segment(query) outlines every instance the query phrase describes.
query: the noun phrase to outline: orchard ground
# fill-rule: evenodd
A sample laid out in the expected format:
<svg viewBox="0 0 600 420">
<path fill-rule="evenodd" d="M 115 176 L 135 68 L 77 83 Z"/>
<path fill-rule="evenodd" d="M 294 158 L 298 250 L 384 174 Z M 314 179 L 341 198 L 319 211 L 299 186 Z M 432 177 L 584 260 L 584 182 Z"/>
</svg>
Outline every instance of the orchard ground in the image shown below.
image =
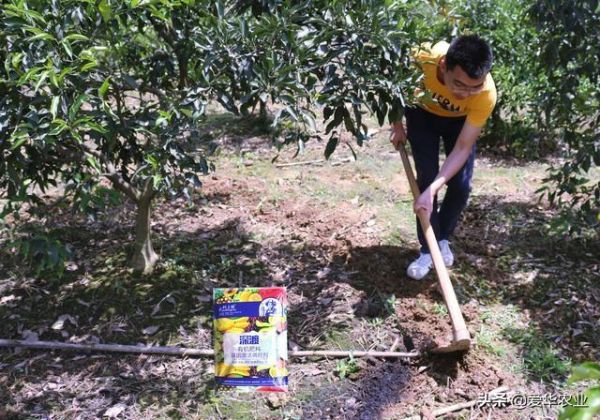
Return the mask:
<svg viewBox="0 0 600 420">
<path fill-rule="evenodd" d="M 44 223 L 74 251 L 63 278 L 36 276 L 9 252 L 0 254 L 0 337 L 102 343 L 174 345 L 201 348 L 211 348 L 211 293 L 213 287 L 286 285 L 289 296 L 289 346 L 304 349 L 387 350 L 399 338 L 399 351 L 426 350 L 432 341 L 450 334 L 449 318 L 433 274 L 418 283 L 407 278 L 404 269 L 417 254 L 412 201 L 398 154 L 389 145 L 387 129 L 379 130 L 363 148 L 354 147 L 359 157 L 354 162 L 350 149 L 341 143 L 329 162 L 320 162 L 325 145 L 313 142 L 294 160 L 294 150 L 284 149 L 273 164 L 276 151 L 252 122 L 214 113 L 202 141 L 218 144 L 220 153 L 212 159 L 218 170 L 203 179 L 204 185 L 190 199 L 158 200 L 153 210 L 153 244 L 163 257 L 152 276 L 137 276 L 127 267 L 127 254 L 133 239 L 133 207 L 125 202 L 92 220 L 72 214 L 68 206 L 48 215 Z M 504 161 L 482 156 L 477 160 L 472 198 L 451 244 L 457 260 L 450 274 L 475 345 L 466 355 L 429 356 L 412 360 L 351 359 L 293 359 L 290 368 L 290 393 L 265 395 L 218 394 L 213 389 L 211 360 L 203 359 L 0 349 L 0 418 L 97 418 L 107 414 L 125 418 L 402 418 L 473 400 L 502 385 L 521 395 L 575 395 L 578 390 L 565 384 L 571 365 L 584 360 L 600 361 L 600 245 L 596 242 L 553 236 L 546 229 L 553 212 L 537 195 L 547 164 Z M 557 406 L 525 407 L 494 408 L 490 418 L 501 419 L 556 417 Z M 487 418 L 491 408 L 475 406 L 444 418 Z"/>
</svg>

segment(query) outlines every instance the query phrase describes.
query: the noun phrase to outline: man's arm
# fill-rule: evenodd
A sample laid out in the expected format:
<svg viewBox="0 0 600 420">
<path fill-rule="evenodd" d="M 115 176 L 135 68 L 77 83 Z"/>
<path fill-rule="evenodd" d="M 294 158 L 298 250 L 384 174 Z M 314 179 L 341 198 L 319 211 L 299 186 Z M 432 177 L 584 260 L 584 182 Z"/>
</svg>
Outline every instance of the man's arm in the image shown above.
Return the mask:
<svg viewBox="0 0 600 420">
<path fill-rule="evenodd" d="M 438 191 L 461 169 L 466 162 L 478 137 L 482 131 L 482 127 L 477 127 L 465 122 L 457 140 L 455 146 L 444 162 L 438 174 L 432 183 L 420 196 L 414 203 L 414 209 L 416 213 L 421 209 L 425 209 L 429 218 L 433 207 L 433 200 Z"/>
<path fill-rule="evenodd" d="M 402 120 L 392 123 L 391 127 L 390 142 L 392 143 L 396 150 L 399 150 L 401 144 L 405 144 L 407 139 L 406 132 Z"/>
</svg>

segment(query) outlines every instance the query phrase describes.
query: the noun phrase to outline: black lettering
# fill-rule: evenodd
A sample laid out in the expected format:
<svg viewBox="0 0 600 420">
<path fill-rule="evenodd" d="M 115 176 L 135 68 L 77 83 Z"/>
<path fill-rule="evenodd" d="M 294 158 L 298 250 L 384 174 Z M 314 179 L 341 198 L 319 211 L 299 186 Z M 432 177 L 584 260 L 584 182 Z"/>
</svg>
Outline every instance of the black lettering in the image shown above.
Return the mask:
<svg viewBox="0 0 600 420">
<path fill-rule="evenodd" d="M 448 99 L 436 92 L 432 92 L 432 98 L 437 101 L 440 106 L 444 109 L 451 112 L 460 112 L 460 106 L 455 105 Z"/>
</svg>

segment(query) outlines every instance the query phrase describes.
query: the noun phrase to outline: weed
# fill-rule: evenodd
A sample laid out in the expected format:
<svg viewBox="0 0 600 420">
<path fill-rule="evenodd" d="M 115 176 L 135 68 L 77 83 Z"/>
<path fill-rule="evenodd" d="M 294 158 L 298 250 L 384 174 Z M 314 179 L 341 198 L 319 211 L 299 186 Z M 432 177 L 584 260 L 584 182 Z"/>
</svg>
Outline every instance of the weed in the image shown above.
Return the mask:
<svg viewBox="0 0 600 420">
<path fill-rule="evenodd" d="M 367 321 L 369 325 L 376 328 L 381 326 L 384 324 L 384 320 L 382 318 L 376 317 L 374 318 L 368 319 Z"/>
<path fill-rule="evenodd" d="M 390 229 L 389 233 L 381 240 L 383 245 L 399 247 L 405 245 L 405 241 L 406 235 L 399 229 Z"/>
<path fill-rule="evenodd" d="M 565 376 L 571 364 L 569 359 L 564 359 L 560 357 L 558 351 L 549 344 L 548 340 L 538 334 L 538 333 L 523 329 L 508 328 L 503 330 L 503 334 L 511 341 L 522 346 L 522 355 L 525 369 L 534 379 L 548 382 Z"/>
<path fill-rule="evenodd" d="M 498 343 L 498 339 L 500 338 L 497 333 L 490 329 L 482 326 L 479 331 L 476 335 L 476 345 L 481 348 L 489 354 L 497 356 L 506 356 L 506 349 Z"/>
<path fill-rule="evenodd" d="M 519 321 L 520 314 L 518 308 L 511 304 L 507 305 L 500 305 L 484 309 L 481 313 L 481 321 L 487 324 L 498 328 L 504 330 L 516 327 Z"/>
<path fill-rule="evenodd" d="M 340 379 L 344 379 L 350 376 L 359 372 L 360 368 L 358 364 L 354 358 L 352 356 L 347 360 L 341 360 L 337 361 L 336 366 L 334 372 Z"/>
<path fill-rule="evenodd" d="M 347 331 L 339 330 L 330 330 L 325 334 L 324 338 L 325 344 L 325 348 L 336 348 L 346 350 L 355 347 L 355 342 Z"/>
<path fill-rule="evenodd" d="M 434 313 L 440 315 L 444 316 L 448 314 L 448 311 L 445 305 L 435 302 L 432 309 Z"/>
<path fill-rule="evenodd" d="M 417 308 L 423 311 L 428 312 L 429 310 L 428 306 L 424 303 L 422 299 L 418 298 L 415 300 L 415 304 Z"/>
<path fill-rule="evenodd" d="M 393 294 L 389 296 L 384 300 L 384 306 L 385 310 L 389 317 L 396 314 L 396 307 L 397 301 L 396 296 Z"/>
</svg>

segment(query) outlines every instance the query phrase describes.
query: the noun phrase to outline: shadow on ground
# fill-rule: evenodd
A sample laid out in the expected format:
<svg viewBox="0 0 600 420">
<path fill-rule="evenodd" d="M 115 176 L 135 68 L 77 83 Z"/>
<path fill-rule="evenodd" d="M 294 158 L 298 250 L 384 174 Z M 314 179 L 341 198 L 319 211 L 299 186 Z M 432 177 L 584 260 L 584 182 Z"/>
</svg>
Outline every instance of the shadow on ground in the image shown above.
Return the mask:
<svg viewBox="0 0 600 420">
<path fill-rule="evenodd" d="M 61 278 L 33 278 L 27 268 L 5 254 L 1 289 L 4 297 L 13 296 L 0 307 L 1 337 L 20 338 L 36 336 L 40 339 L 79 342 L 147 343 L 210 347 L 212 287 L 287 285 L 290 297 L 290 340 L 308 349 L 343 341 L 334 332 L 346 334 L 344 343 L 354 349 L 365 336 L 374 344 L 389 345 L 394 336 L 372 337 L 368 331 L 395 330 L 402 340 L 399 351 L 427 347 L 437 335 L 449 332 L 449 325 L 433 276 L 422 282 L 409 281 L 402 273 L 417 251 L 401 247 L 375 245 L 357 246 L 361 238 L 351 237 L 329 242 L 309 242 L 298 248 L 284 238 L 275 243 L 261 244 L 238 216 L 226 214 L 216 225 L 208 220 L 193 230 L 166 229 L 168 223 L 185 228 L 185 220 L 198 216 L 198 207 L 177 209 L 160 220 L 165 226 L 155 226 L 157 247 L 164 258 L 151 276 L 135 276 L 127 267 L 127 243 L 131 243 L 132 225 L 58 223 L 69 244 L 75 249 L 74 267 Z M 549 238 L 542 227 L 550 214 L 533 204 L 507 201 L 501 197 L 481 196 L 469 206 L 453 244 L 460 263 L 450 272 L 462 304 L 476 301 L 475 306 L 502 303 L 528 310 L 532 322 L 512 335 L 515 342 L 531 360 L 530 342 L 542 340 L 557 352 L 557 357 L 574 359 L 599 358 L 600 340 L 596 323 L 600 306 L 598 244 L 585 244 L 565 238 Z M 387 406 L 420 398 L 411 388 L 415 371 L 401 362 L 366 365 L 357 380 L 316 387 L 314 398 L 302 404 L 307 413 L 324 413 L 327 406 L 365 418 L 377 418 Z M 0 384 L 2 405 L 20 404 L 27 413 L 48 409 L 49 394 L 75 399 L 78 392 L 46 387 L 62 376 L 76 378 L 80 367 L 62 362 L 71 357 L 66 355 L 52 369 L 52 354 L 46 352 L 42 362 L 30 370 L 27 360 L 36 357 L 31 353 L 11 354 L 3 350 L 2 362 L 10 378 L 45 382 L 33 396 L 5 381 Z M 121 377 L 113 356 L 102 356 L 80 368 L 90 379 L 105 375 L 118 379 L 112 389 L 96 392 L 87 414 L 101 412 L 90 407 L 96 403 L 103 409 L 124 399 L 126 405 L 139 400 L 150 382 L 158 386 L 156 404 L 171 404 L 170 390 L 188 387 L 191 377 L 186 373 L 150 379 L 140 379 L 132 369 Z M 448 380 L 460 381 L 461 371 L 485 367 L 459 358 L 433 359 L 426 375 L 439 385 Z M 198 404 L 211 404 L 205 386 L 191 380 L 198 387 L 191 395 Z M 224 193 L 207 198 L 216 203 L 213 212 L 232 198 Z M 479 324 L 479 314 L 466 312 L 470 326 Z M 540 380 L 538 370 L 528 372 L 531 380 Z M 64 314 L 69 316 L 59 329 L 55 324 Z M 474 390 L 488 383 L 474 383 Z"/>
</svg>

